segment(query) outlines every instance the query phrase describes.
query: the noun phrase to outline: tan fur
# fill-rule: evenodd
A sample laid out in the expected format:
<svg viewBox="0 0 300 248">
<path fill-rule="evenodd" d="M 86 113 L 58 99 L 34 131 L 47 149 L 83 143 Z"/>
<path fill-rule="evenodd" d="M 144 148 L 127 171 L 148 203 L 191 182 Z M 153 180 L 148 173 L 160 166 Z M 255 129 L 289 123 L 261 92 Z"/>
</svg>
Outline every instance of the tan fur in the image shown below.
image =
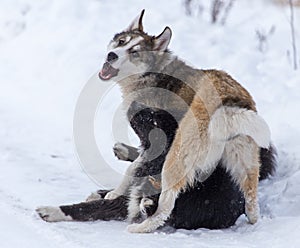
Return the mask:
<svg viewBox="0 0 300 248">
<path fill-rule="evenodd" d="M 187 185 L 194 183 L 194 178 L 195 168 L 199 162 L 199 154 L 206 153 L 209 146 L 207 146 L 207 132 L 209 121 L 209 115 L 207 110 L 200 98 L 196 96 L 190 107 L 190 108 L 186 115 L 183 119 L 180 124 L 174 140 L 163 167 L 162 178 L 163 188 L 172 188 L 176 191 L 184 190 Z M 195 156 L 191 156 L 192 153 Z"/>
<path fill-rule="evenodd" d="M 179 163 L 177 162 L 182 160 L 181 157 L 182 157 L 181 144 L 181 139 L 180 130 L 177 134 L 170 151 L 172 150 L 172 154 L 175 156 L 167 156 L 166 161 L 165 161 L 162 173 L 162 188 L 167 189 L 173 188 L 177 192 L 183 189 L 184 189 L 187 184 L 185 176 L 185 172 L 186 168 Z"/>
<path fill-rule="evenodd" d="M 213 84 L 216 89 L 223 104 L 226 99 L 231 98 L 237 98 L 244 102 L 248 104 L 253 111 L 256 111 L 255 103 L 252 98 L 248 91 L 229 75 L 225 72 L 224 71 L 212 70 L 204 70 L 205 75 L 209 81 Z"/>
<path fill-rule="evenodd" d="M 149 181 L 155 189 L 160 190 L 161 188 L 161 182 L 157 180 L 152 176 L 148 176 L 148 179 Z"/>
<path fill-rule="evenodd" d="M 258 218 L 259 211 L 258 206 L 257 192 L 258 184 L 259 171 L 259 167 L 254 167 L 248 171 L 247 177 L 243 185 L 242 186 L 242 191 L 244 192 L 246 201 L 245 210 L 246 208 L 246 213 L 248 217 L 250 223 L 253 224 L 257 222 Z"/>
<path fill-rule="evenodd" d="M 260 164 L 259 155 L 259 148 L 252 138 L 248 136 L 240 136 L 228 142 L 225 147 L 223 158 L 226 167 L 230 172 L 240 187 L 245 196 L 246 204 L 245 206 L 247 215 L 250 223 L 254 223 L 257 221 L 259 212 L 258 208 L 257 191 Z"/>
</svg>

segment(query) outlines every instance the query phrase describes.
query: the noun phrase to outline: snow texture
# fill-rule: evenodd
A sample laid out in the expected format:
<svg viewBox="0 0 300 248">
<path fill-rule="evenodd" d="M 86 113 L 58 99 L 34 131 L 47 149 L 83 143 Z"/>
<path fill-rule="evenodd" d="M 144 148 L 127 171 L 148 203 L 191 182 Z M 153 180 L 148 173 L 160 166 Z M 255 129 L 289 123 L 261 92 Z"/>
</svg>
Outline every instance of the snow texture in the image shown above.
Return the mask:
<svg viewBox="0 0 300 248">
<path fill-rule="evenodd" d="M 211 24 L 207 6 L 201 14 L 195 11 L 192 16 L 185 16 L 182 1 L 118 0 L 111 1 L 97 0 L 0 0 L 0 195 L 0 244 L 1 248 L 28 247 L 62 247 L 66 248 L 121 247 L 232 247 L 300 247 L 300 121 L 299 117 L 300 101 L 300 70 L 294 71 L 292 65 L 291 39 L 289 21 L 289 8 L 275 5 L 271 0 L 236 1 L 225 26 Z M 262 217 L 256 225 L 248 225 L 245 216 L 241 216 L 234 227 L 223 230 L 212 230 L 200 229 L 192 231 L 167 229 L 150 234 L 131 234 L 126 231 L 127 223 L 111 221 L 54 223 L 43 222 L 33 210 L 40 205 L 52 206 L 80 202 L 99 187 L 84 172 L 75 154 L 72 133 L 74 111 L 79 94 L 90 77 L 100 70 L 106 50 L 106 45 L 116 32 L 121 31 L 143 8 L 147 9 L 143 24 L 149 34 L 158 34 L 168 25 L 174 30 L 170 48 L 178 55 L 198 68 L 215 68 L 227 71 L 250 91 L 257 103 L 258 110 L 270 126 L 273 141 L 278 150 L 279 162 L 276 176 L 259 183 L 259 199 Z M 104 157 L 120 171 L 119 177 L 110 178 L 112 187 L 118 183 L 127 165 L 116 160 L 111 149 L 115 141 L 112 131 L 111 124 L 113 112 L 121 103 L 120 91 L 115 86 L 101 108 L 96 119 L 97 142 Z M 263 52 L 259 51 L 256 30 L 268 32 L 273 25 L 275 30 L 266 41 Z M 295 15 L 297 45 L 300 50 L 300 12 L 297 8 Z M 129 138 L 132 144 L 137 144 L 136 137 L 129 131 Z"/>
</svg>

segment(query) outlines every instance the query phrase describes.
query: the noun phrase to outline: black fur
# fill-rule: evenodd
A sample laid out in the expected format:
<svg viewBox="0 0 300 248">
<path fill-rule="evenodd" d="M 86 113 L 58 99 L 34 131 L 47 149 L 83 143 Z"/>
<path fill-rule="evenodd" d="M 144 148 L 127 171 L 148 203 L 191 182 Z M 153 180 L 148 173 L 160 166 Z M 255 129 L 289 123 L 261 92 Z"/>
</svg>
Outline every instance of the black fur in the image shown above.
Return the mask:
<svg viewBox="0 0 300 248">
<path fill-rule="evenodd" d="M 165 110 L 161 110 L 153 108 L 149 108 L 137 102 L 133 102 L 130 107 L 127 114 L 129 120 L 132 128 L 138 136 L 141 142 L 142 153 L 148 153 L 145 155 L 148 159 L 143 163 L 143 165 L 136 170 L 136 177 L 154 176 L 161 173 L 163 163 L 173 141 L 178 125 L 177 120 L 182 118 L 183 114 L 184 113 L 176 112 L 177 116 L 174 116 L 174 111 L 171 116 L 171 114 Z"/>
<path fill-rule="evenodd" d="M 245 212 L 245 200 L 237 185 L 231 180 L 231 176 L 219 165 L 212 175 L 203 183 L 197 182 L 192 188 L 188 188 L 185 192 L 180 194 L 176 201 L 173 211 L 170 218 L 167 223 L 176 228 L 193 229 L 202 228 L 217 229 L 230 227 L 234 224 L 239 216 Z"/>
<path fill-rule="evenodd" d="M 233 106 L 241 108 L 244 108 L 249 110 L 253 110 L 251 106 L 251 101 L 250 101 L 247 99 L 235 98 L 231 97 L 227 97 L 222 100 L 222 106 Z"/>
<path fill-rule="evenodd" d="M 275 147 L 273 145 L 269 145 L 271 146 L 267 149 L 265 148 L 261 148 L 260 151 L 260 158 L 262 166 L 260 168 L 260 180 L 266 179 L 269 176 L 274 174 L 277 164 L 276 158 L 277 154 Z"/>
<path fill-rule="evenodd" d="M 121 196 L 116 199 L 112 200 L 108 200 L 102 199 L 97 200 L 88 202 L 84 202 L 77 204 L 72 205 L 60 206 L 60 208 L 66 215 L 71 216 L 74 220 L 81 221 L 104 220 L 125 220 L 128 214 L 127 207 L 128 200 L 126 196 Z M 108 190 L 100 190 L 96 192 L 104 198 Z"/>
<path fill-rule="evenodd" d="M 185 93 L 186 94 L 181 96 L 181 100 L 184 100 L 187 105 L 190 106 L 195 95 L 196 94 L 193 88 L 191 87 L 185 82 L 179 79 L 180 77 L 177 78 L 173 75 L 177 75 L 178 67 L 173 69 L 175 70 L 173 71 L 168 71 L 169 75 L 162 73 L 152 72 L 148 72 L 144 73 L 142 77 L 146 79 L 148 77 L 155 81 L 156 83 L 155 88 L 160 88 L 166 90 L 175 94 L 177 94 L 184 89 Z M 153 63 L 157 65 L 157 61 L 154 60 Z"/>
</svg>

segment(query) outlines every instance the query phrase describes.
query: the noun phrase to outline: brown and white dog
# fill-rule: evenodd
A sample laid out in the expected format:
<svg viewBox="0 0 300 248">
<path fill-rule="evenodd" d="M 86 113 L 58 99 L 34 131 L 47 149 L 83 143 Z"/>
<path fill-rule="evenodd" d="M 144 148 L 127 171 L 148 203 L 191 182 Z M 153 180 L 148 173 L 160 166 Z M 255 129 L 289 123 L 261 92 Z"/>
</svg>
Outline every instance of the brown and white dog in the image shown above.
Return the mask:
<svg viewBox="0 0 300 248">
<path fill-rule="evenodd" d="M 245 202 L 245 211 L 250 223 L 255 224 L 259 217 L 259 209 L 257 195 L 257 191 L 262 159 L 261 151 L 272 151 L 270 140 L 270 132 L 267 124 L 258 114 L 253 99 L 246 89 L 225 72 L 216 70 L 206 70 L 196 69 L 188 65 L 170 52 L 168 47 L 172 34 L 171 29 L 167 26 L 159 36 L 151 36 L 144 32 L 142 21 L 144 11 L 130 24 L 128 28 L 114 37 L 108 47 L 107 57 L 99 76 L 102 80 L 112 80 L 118 82 L 123 94 L 124 104 L 129 120 L 136 113 L 131 113 L 132 107 L 136 103 L 155 109 L 160 109 L 168 112 L 179 122 L 173 139 L 165 157 L 160 177 L 161 183 L 161 189 L 156 212 L 141 223 L 128 225 L 129 232 L 151 232 L 164 224 L 171 214 L 178 196 L 194 186 L 196 182 L 204 182 L 215 170 L 218 165 L 223 167 L 228 172 L 244 194 Z M 147 155 L 147 151 L 141 152 L 129 167 L 121 184 L 115 189 L 105 195 L 105 199 L 110 200 L 116 199 L 122 195 L 129 196 L 128 218 L 133 220 L 140 212 L 139 203 L 134 199 L 159 193 L 157 191 L 147 192 L 143 188 L 148 178 L 145 174 L 144 182 L 137 171 L 152 157 L 159 155 L 161 149 L 153 150 L 155 154 Z M 48 221 L 73 220 L 63 209 L 47 207 L 38 209 L 39 214 Z M 274 168 L 272 163 L 265 174 L 270 174 Z"/>
</svg>

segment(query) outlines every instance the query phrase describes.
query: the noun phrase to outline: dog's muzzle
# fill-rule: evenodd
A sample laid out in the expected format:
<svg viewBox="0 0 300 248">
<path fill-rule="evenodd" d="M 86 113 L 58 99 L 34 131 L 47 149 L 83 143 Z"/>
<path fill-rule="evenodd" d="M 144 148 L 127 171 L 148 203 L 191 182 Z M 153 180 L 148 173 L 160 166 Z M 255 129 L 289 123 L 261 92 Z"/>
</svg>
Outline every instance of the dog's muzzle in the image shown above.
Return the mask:
<svg viewBox="0 0 300 248">
<path fill-rule="evenodd" d="M 109 62 L 105 62 L 102 69 L 99 73 L 99 78 L 102 80 L 108 80 L 118 75 L 119 69 L 115 69 Z"/>
</svg>

